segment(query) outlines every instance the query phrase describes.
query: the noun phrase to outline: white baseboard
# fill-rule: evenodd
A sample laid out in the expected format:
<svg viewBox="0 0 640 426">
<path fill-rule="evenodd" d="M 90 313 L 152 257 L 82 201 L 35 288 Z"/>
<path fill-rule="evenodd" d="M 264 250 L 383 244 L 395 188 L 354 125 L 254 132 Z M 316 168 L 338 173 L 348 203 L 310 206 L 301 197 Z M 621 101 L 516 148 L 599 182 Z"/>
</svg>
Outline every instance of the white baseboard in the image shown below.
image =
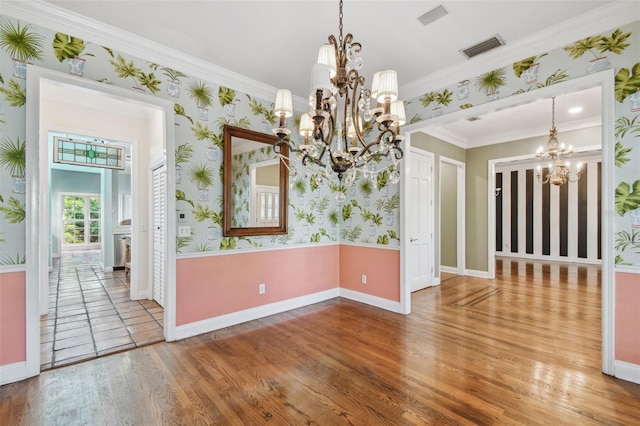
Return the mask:
<svg viewBox="0 0 640 426">
<path fill-rule="evenodd" d="M 397 302 L 363 293 L 351 290 L 340 288 L 339 291 L 339 296 L 348 299 L 373 306 L 393 312 L 398 313 L 402 313 L 400 302 Z"/>
<path fill-rule="evenodd" d="M 562 256 L 540 255 L 521 253 L 502 252 L 496 251 L 496 257 L 507 259 L 519 259 L 534 260 L 554 262 L 567 263 L 589 264 L 596 265 L 601 265 L 602 261 L 599 259 L 592 259 L 573 257 Z"/>
<path fill-rule="evenodd" d="M 339 296 L 339 289 L 337 288 L 312 294 L 269 304 L 208 319 L 175 327 L 175 339 L 178 340 L 228 327 L 234 325 L 299 308 L 331 299 Z"/>
<path fill-rule="evenodd" d="M 459 275 L 460 273 L 458 268 L 456 267 L 442 266 L 441 264 L 440 268 L 440 272 L 442 272 L 454 274 Z"/>
<path fill-rule="evenodd" d="M 476 277 L 481 278 L 489 278 L 489 274 L 488 271 L 481 271 L 475 270 L 465 269 L 464 274 L 468 276 Z"/>
<path fill-rule="evenodd" d="M 640 365 L 634 364 L 618 360 L 614 360 L 614 375 L 616 378 L 638 384 L 640 384 Z"/>
<path fill-rule="evenodd" d="M 26 361 L 19 362 L 0 366 L 0 385 L 3 385 L 26 379 L 29 377 L 28 372 Z"/>
</svg>

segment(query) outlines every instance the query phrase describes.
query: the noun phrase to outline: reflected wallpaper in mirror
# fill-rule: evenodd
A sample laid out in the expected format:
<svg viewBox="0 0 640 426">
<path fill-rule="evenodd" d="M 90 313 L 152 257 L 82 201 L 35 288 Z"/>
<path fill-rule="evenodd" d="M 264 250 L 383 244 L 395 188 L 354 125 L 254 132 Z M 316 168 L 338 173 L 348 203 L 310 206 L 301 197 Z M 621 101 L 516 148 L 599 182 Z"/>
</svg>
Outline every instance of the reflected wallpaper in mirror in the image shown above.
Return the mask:
<svg viewBox="0 0 640 426">
<path fill-rule="evenodd" d="M 224 226 L 225 236 L 256 235 L 272 235 L 286 233 L 286 216 L 288 175 L 286 167 L 272 148 L 277 138 L 274 136 L 231 126 L 225 126 L 224 133 L 225 143 L 224 174 L 225 181 L 224 194 L 224 205 L 225 209 Z"/>
</svg>

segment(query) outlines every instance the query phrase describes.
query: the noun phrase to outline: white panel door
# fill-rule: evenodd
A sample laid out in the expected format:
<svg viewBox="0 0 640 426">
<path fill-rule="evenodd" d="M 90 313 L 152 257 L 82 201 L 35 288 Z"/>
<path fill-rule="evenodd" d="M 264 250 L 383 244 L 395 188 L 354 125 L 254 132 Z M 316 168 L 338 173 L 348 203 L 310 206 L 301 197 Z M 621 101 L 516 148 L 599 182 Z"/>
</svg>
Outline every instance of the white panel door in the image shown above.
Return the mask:
<svg viewBox="0 0 640 426">
<path fill-rule="evenodd" d="M 433 222 L 432 218 L 433 212 L 433 157 L 420 151 L 412 150 L 410 156 L 409 197 L 407 201 L 408 215 L 407 230 L 406 234 L 409 239 L 407 254 L 407 262 L 408 280 L 412 292 L 428 287 L 433 284 Z"/>
<path fill-rule="evenodd" d="M 166 237 L 165 232 L 166 226 L 165 222 L 166 216 L 165 212 L 166 208 L 165 192 L 166 180 L 165 166 L 163 165 L 152 171 L 153 199 L 153 265 L 152 271 L 153 295 L 153 299 L 164 308 L 165 264 Z"/>
</svg>

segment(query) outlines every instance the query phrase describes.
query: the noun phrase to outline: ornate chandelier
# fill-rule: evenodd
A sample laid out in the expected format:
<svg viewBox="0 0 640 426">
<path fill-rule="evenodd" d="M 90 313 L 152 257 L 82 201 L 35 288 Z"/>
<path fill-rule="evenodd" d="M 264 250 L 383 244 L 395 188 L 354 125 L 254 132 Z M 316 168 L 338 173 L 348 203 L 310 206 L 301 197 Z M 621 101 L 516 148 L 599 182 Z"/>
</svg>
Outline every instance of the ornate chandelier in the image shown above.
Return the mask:
<svg viewBox="0 0 640 426">
<path fill-rule="evenodd" d="M 390 169 L 390 182 L 397 183 L 401 177 L 397 165 L 404 154 L 399 145 L 403 138 L 399 133 L 400 126 L 405 123 L 404 102 L 398 99 L 397 71 L 389 70 L 374 73 L 371 90 L 364 87 L 365 78 L 359 74 L 364 62 L 360 55 L 361 44 L 353 41 L 353 36 L 349 33 L 343 39 L 343 0 L 339 4 L 339 39 L 330 34 L 327 44 L 321 45 L 317 63 L 312 66 L 309 101 L 310 111 L 300 116 L 299 134 L 305 139 L 298 147 L 290 139 L 290 130 L 286 128 L 285 120 L 293 115 L 291 91 L 284 89 L 278 90 L 275 103 L 275 113 L 279 120 L 279 126 L 272 131 L 280 138 L 273 148 L 279 154 L 282 146 L 288 146 L 290 152 L 298 153 L 298 158 L 308 174 L 311 163 L 321 168 L 320 176 L 328 179 L 335 175 L 348 186 L 354 185 L 357 175 L 357 170 L 361 169 L 364 177 L 374 180 L 377 173 L 376 167 L 384 157 L 391 157 L 391 163 L 382 167 Z M 372 99 L 377 103 L 371 108 Z"/>
<path fill-rule="evenodd" d="M 574 178 L 571 177 L 571 173 L 569 169 L 570 163 L 566 160 L 572 156 L 573 152 L 573 148 L 570 144 L 567 148 L 564 143 L 560 143 L 557 138 L 557 131 L 555 125 L 555 96 L 552 99 L 552 126 L 547 144 L 546 151 L 541 145 L 536 153 L 536 158 L 542 160 L 549 158 L 553 161 L 544 170 L 540 164 L 537 168 L 537 175 L 538 181 L 542 184 L 550 183 L 554 185 L 559 186 L 567 182 L 574 182 L 580 179 L 582 171 L 581 165 L 579 162 Z"/>
</svg>

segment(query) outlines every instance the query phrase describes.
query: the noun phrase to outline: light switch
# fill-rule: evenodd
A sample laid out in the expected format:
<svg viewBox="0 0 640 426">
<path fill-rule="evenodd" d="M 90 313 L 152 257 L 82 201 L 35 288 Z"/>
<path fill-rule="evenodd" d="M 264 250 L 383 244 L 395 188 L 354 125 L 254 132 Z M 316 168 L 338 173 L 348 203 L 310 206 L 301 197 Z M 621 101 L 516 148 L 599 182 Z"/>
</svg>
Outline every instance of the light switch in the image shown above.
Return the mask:
<svg viewBox="0 0 640 426">
<path fill-rule="evenodd" d="M 186 237 L 190 236 L 191 232 L 190 226 L 182 226 L 178 227 L 178 236 L 181 237 Z"/>
</svg>

